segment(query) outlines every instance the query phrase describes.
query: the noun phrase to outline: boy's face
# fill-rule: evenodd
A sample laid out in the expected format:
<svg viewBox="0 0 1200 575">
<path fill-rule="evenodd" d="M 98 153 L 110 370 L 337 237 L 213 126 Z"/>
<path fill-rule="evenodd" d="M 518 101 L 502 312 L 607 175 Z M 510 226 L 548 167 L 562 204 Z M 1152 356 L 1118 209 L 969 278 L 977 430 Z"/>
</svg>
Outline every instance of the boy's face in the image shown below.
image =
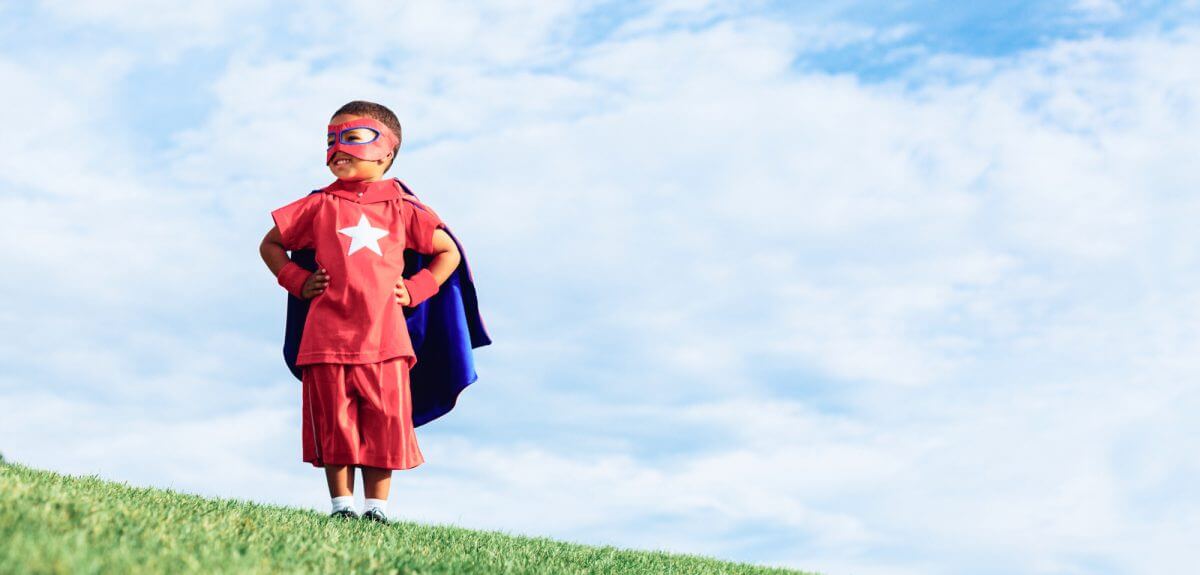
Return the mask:
<svg viewBox="0 0 1200 575">
<path fill-rule="evenodd" d="M 331 172 L 340 180 L 366 181 L 376 181 L 381 178 L 392 157 L 392 150 L 389 148 L 385 156 L 379 159 L 372 160 L 355 157 L 341 150 L 337 150 L 329 159 L 328 166 Z M 367 129 L 352 129 L 343 132 L 340 136 L 343 145 L 359 145 L 378 136 Z M 331 126 L 358 120 L 365 117 L 348 114 L 340 114 L 330 119 Z M 327 144 L 332 147 L 339 136 L 335 133 Z"/>
</svg>

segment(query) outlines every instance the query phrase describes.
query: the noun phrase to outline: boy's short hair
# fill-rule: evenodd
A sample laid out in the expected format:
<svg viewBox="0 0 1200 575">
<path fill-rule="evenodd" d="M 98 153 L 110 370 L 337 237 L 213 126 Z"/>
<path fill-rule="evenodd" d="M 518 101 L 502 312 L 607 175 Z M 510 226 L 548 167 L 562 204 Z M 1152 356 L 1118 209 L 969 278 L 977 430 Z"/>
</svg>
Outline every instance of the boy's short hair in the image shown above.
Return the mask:
<svg viewBox="0 0 1200 575">
<path fill-rule="evenodd" d="M 402 132 L 400 123 L 397 117 L 390 109 L 383 105 L 368 101 L 356 100 L 347 103 L 338 109 L 330 118 L 343 114 L 369 117 L 380 122 L 393 131 L 397 138 L 397 144 L 393 150 L 393 155 L 384 171 L 386 173 L 391 167 L 394 162 L 402 141 Z"/>
</svg>

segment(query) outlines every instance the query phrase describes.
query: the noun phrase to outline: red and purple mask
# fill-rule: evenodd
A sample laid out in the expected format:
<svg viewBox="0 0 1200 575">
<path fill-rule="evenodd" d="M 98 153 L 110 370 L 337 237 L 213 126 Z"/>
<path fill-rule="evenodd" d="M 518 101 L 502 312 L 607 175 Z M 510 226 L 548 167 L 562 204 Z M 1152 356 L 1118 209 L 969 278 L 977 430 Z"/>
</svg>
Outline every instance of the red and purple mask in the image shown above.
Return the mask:
<svg viewBox="0 0 1200 575">
<path fill-rule="evenodd" d="M 374 161 L 384 159 L 399 143 L 397 136 L 386 126 L 373 118 L 361 117 L 349 121 L 328 126 L 327 145 L 327 166 L 331 161 L 336 152 L 341 151 L 356 158 Z"/>
</svg>

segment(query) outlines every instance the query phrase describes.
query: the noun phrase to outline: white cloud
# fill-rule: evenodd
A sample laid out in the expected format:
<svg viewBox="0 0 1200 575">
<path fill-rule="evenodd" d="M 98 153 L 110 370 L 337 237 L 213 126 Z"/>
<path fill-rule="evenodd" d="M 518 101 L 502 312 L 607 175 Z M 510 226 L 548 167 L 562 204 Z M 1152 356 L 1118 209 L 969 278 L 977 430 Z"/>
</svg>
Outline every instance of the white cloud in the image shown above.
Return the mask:
<svg viewBox="0 0 1200 575">
<path fill-rule="evenodd" d="M 173 62 L 188 49 L 216 47 L 234 38 L 244 39 L 253 35 L 249 23 L 261 19 L 269 3 L 262 0 L 224 0 L 215 2 L 164 4 L 146 0 L 105 0 L 91 1 L 69 0 L 43 0 L 37 4 L 37 10 L 43 13 L 40 21 L 53 23 L 53 29 L 76 31 L 106 31 L 110 42 L 154 47 L 143 53 L 147 58 Z"/>
<path fill-rule="evenodd" d="M 345 58 L 364 59 L 377 56 L 403 59 L 405 65 L 421 66 L 421 59 L 436 61 L 442 66 L 460 67 L 488 66 L 501 69 L 551 64 L 560 60 L 568 45 L 569 33 L 578 22 L 577 18 L 591 8 L 596 2 L 516 2 L 504 0 L 483 2 L 404 2 L 355 1 L 335 6 L 317 2 L 306 2 L 286 20 L 294 34 L 325 40 L 312 43 Z"/>
</svg>

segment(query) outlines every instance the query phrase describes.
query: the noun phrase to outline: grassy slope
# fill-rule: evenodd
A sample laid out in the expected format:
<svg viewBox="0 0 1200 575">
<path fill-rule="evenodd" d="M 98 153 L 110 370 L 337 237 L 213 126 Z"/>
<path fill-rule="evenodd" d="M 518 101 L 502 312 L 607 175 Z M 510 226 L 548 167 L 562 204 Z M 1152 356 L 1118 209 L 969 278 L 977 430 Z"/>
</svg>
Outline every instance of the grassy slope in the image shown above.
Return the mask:
<svg viewBox="0 0 1200 575">
<path fill-rule="evenodd" d="M 597 547 L 448 526 L 435 526 L 406 522 L 384 525 L 360 520 L 337 520 L 315 511 L 227 499 L 210 499 L 169 490 L 135 487 L 90 476 L 71 476 L 31 468 L 0 459 L 0 573 L 67 573 L 200 572 L 273 573 L 277 572 L 458 574 L 493 573 L 566 574 L 576 573 L 719 574 L 800 573 L 791 570 L 762 568 L 687 555 Z"/>
</svg>

